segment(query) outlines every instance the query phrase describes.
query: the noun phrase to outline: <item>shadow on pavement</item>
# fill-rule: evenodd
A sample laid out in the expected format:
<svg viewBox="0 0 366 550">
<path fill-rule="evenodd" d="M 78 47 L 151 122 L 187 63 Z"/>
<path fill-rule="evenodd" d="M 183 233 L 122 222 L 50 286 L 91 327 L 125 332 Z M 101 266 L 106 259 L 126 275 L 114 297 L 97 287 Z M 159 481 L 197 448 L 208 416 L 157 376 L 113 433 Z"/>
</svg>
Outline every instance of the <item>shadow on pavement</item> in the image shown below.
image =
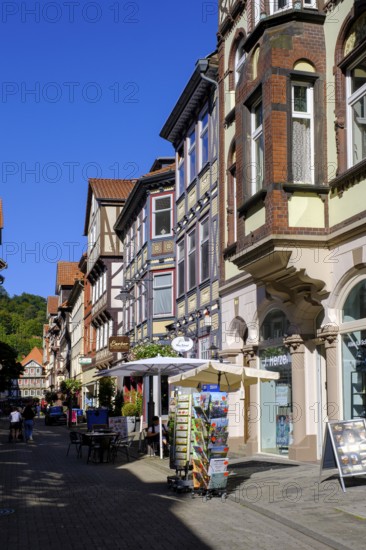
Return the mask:
<svg viewBox="0 0 366 550">
<path fill-rule="evenodd" d="M 250 479 L 252 475 L 268 471 L 279 470 L 298 467 L 298 464 L 289 464 L 282 462 L 277 462 L 266 460 L 249 460 L 241 462 L 237 462 L 228 466 L 229 473 L 227 489 L 229 495 L 235 492 L 238 486 L 240 486 L 245 480 Z"/>
<path fill-rule="evenodd" d="M 153 471 L 143 472 L 143 461 L 127 466 L 125 461 L 114 464 L 86 464 L 86 456 L 78 460 L 74 448 L 66 458 L 70 433 L 63 427 L 52 427 L 36 426 L 33 444 L 7 442 L 6 422 L 0 421 L 0 479 L 1 495 L 0 508 L 16 510 L 13 514 L 0 517 L 0 548 L 22 549 L 31 548 L 73 549 L 150 548 L 168 549 L 178 545 L 182 548 L 207 549 L 211 548 L 192 531 L 186 517 L 181 518 L 176 509 L 179 500 L 169 494 L 166 484 L 160 481 L 162 476 Z M 136 475 L 130 470 L 136 468 Z"/>
</svg>

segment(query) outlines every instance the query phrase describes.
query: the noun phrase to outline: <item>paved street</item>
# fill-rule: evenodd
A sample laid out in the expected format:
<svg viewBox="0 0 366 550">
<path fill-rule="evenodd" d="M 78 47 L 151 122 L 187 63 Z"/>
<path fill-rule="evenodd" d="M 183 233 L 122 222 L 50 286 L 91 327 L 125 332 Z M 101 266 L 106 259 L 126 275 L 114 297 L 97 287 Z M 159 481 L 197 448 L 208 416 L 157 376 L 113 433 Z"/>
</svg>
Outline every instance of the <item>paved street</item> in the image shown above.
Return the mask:
<svg viewBox="0 0 366 550">
<path fill-rule="evenodd" d="M 314 499 L 314 486 L 309 485 L 308 473 L 318 466 L 263 463 L 248 461 L 247 468 L 241 460 L 231 468 L 238 474 L 230 478 L 231 496 L 224 504 L 217 497 L 207 502 L 198 497 L 192 499 L 189 494 L 177 494 L 168 489 L 165 477 L 172 473 L 168 468 L 167 460 L 141 456 L 135 451 L 130 464 L 121 456 L 115 464 L 86 464 L 86 449 L 82 459 L 77 459 L 75 449 L 71 448 L 67 458 L 68 432 L 64 426 L 45 427 L 42 419 L 38 421 L 34 436 L 34 443 L 7 443 L 7 421 L 0 420 L 0 452 L 1 510 L 13 509 L 14 513 L 0 516 L 0 549 L 23 550 L 30 548 L 74 549 L 81 550 L 93 548 L 101 550 L 110 549 L 138 548 L 169 549 L 173 547 L 203 549 L 268 549 L 279 548 L 287 550 L 364 548 L 363 535 L 366 518 L 354 518 L 350 510 L 340 510 L 354 499 L 354 488 L 358 498 L 364 495 L 365 485 L 360 484 L 346 492 L 346 502 L 342 502 L 343 494 L 333 494 L 332 484 L 325 494 L 328 499 L 338 498 L 336 505 L 322 502 L 324 496 L 323 487 Z M 324 540 L 318 531 L 324 519 L 330 523 L 324 527 Z M 332 543 L 330 530 L 339 525 Z M 308 489 L 300 493 L 294 482 Z M 349 533 L 343 533 L 344 541 L 339 536 L 348 524 Z M 325 508 L 325 518 L 318 514 Z"/>
</svg>

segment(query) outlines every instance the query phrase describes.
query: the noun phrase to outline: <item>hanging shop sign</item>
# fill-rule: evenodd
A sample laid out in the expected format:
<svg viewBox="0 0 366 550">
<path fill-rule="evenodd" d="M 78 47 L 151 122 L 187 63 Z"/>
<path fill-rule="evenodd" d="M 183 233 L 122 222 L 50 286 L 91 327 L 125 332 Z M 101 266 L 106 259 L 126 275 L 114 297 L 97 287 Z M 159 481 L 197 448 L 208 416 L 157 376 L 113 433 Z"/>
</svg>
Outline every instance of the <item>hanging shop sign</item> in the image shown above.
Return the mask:
<svg viewBox="0 0 366 550">
<path fill-rule="evenodd" d="M 194 344 L 192 339 L 188 337 L 181 336 L 173 339 L 171 343 L 172 348 L 176 351 L 180 353 L 188 352 L 192 349 Z"/>
<path fill-rule="evenodd" d="M 80 357 L 79 360 L 79 364 L 82 365 L 88 365 L 92 363 L 92 358 L 82 357 Z"/>
<path fill-rule="evenodd" d="M 128 336 L 115 336 L 109 338 L 109 351 L 113 353 L 123 352 L 128 352 L 130 349 L 130 340 Z"/>
</svg>

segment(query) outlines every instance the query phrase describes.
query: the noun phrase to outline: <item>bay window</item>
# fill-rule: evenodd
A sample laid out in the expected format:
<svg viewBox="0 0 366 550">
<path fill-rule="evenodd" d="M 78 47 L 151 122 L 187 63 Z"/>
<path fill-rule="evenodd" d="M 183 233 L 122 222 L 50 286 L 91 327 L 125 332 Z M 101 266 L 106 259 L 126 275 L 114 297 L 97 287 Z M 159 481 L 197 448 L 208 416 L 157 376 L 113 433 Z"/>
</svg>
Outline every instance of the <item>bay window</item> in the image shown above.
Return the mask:
<svg viewBox="0 0 366 550">
<path fill-rule="evenodd" d="M 173 315 L 173 297 L 172 272 L 165 272 L 163 273 L 154 275 L 153 282 L 153 310 L 154 316 L 167 315 Z"/>
<path fill-rule="evenodd" d="M 313 88 L 310 84 L 302 83 L 292 83 L 292 169 L 293 181 L 296 183 L 314 183 L 314 131 L 313 108 Z"/>
</svg>

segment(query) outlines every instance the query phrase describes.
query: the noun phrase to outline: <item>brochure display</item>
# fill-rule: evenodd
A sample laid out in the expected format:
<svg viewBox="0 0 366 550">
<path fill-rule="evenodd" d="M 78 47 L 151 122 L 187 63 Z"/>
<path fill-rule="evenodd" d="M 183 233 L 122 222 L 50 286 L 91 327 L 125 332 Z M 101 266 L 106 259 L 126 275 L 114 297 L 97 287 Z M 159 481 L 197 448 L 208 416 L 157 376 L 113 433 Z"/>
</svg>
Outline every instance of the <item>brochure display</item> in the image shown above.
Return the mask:
<svg viewBox="0 0 366 550">
<path fill-rule="evenodd" d="M 341 485 L 345 493 L 345 487 L 343 478 L 353 476 L 362 475 L 366 475 L 366 420 L 361 418 L 345 421 L 333 421 L 327 423 L 326 428 L 320 474 L 320 476 L 323 469 L 337 468 L 339 473 Z"/>
<path fill-rule="evenodd" d="M 228 473 L 227 469 L 228 463 L 227 457 L 228 451 L 227 443 L 228 435 L 228 416 L 227 393 L 221 392 L 204 392 L 193 394 L 192 415 L 192 435 L 191 439 L 192 445 L 193 489 L 204 496 L 219 495 L 226 499 L 226 489 Z"/>
</svg>

